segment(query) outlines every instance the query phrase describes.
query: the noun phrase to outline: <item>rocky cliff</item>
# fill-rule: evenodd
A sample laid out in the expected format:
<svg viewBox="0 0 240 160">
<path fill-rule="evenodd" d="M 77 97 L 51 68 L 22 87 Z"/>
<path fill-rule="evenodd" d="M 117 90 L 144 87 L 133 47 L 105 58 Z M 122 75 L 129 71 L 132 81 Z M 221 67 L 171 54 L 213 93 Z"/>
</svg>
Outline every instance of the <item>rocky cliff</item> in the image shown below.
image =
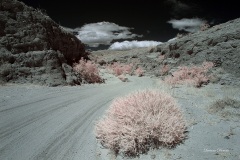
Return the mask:
<svg viewBox="0 0 240 160">
<path fill-rule="evenodd" d="M 26 6 L 25 4 L 16 0 L 0 0 L 0 81 L 5 82 L 28 83 L 33 83 L 51 86 L 62 85 L 69 85 L 80 84 L 81 78 L 74 73 L 72 69 L 72 64 L 77 61 L 82 57 L 86 57 L 89 55 L 85 52 L 84 45 L 73 34 L 64 30 L 48 16 L 43 13 L 38 9 Z"/>
</svg>

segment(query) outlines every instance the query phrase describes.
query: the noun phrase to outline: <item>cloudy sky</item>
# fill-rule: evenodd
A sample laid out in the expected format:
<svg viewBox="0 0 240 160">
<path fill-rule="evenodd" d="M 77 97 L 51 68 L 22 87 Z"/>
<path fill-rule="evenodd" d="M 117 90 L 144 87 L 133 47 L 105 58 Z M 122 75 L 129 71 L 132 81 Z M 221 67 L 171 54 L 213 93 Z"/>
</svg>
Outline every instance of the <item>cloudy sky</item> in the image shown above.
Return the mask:
<svg viewBox="0 0 240 160">
<path fill-rule="evenodd" d="M 38 0 L 19 0 L 29 5 L 44 10 L 51 18 L 62 26 L 73 30 L 78 33 L 77 37 L 84 43 L 86 44 L 86 47 L 94 50 L 99 49 L 121 49 L 125 49 L 144 46 L 150 46 L 165 42 L 175 37 L 179 33 L 194 32 L 198 31 L 200 25 L 207 22 L 212 26 L 221 23 L 240 17 L 239 7 L 236 0 L 221 1 L 217 0 L 202 0 L 198 1 L 190 0 L 123 0 L 117 1 L 111 0 L 70 0 L 64 1 Z"/>
</svg>

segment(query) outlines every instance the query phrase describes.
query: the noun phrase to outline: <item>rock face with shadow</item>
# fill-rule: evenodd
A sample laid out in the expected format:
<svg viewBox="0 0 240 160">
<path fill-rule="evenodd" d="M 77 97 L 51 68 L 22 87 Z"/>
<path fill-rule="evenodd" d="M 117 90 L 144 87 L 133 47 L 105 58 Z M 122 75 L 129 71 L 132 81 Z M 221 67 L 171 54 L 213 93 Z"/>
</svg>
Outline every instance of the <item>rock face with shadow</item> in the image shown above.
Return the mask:
<svg viewBox="0 0 240 160">
<path fill-rule="evenodd" d="M 51 86 L 64 85 L 73 85 L 81 83 L 81 77 L 75 74 L 71 66 L 82 57 L 87 58 L 89 53 L 85 52 L 84 44 L 71 33 L 65 30 L 51 19 L 50 17 L 43 13 L 38 9 L 26 6 L 25 4 L 16 0 L 1 0 L 0 3 L 0 82 L 27 83 L 33 83 Z"/>
</svg>

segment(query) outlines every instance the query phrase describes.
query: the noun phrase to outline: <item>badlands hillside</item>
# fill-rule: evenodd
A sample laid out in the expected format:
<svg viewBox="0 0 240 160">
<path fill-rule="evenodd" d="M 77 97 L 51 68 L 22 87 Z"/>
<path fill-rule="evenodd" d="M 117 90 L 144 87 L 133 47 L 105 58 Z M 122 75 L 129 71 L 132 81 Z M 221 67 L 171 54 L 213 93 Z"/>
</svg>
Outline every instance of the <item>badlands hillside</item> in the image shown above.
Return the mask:
<svg viewBox="0 0 240 160">
<path fill-rule="evenodd" d="M 213 74 L 215 78 L 211 82 L 216 83 L 230 85 L 240 85 L 240 24 L 240 18 L 234 20 L 218 25 L 212 27 L 206 30 L 184 36 L 175 40 L 161 44 L 156 47 L 152 48 L 143 48 L 124 51 L 117 51 L 105 50 L 97 51 L 93 52 L 90 56 L 91 59 L 96 60 L 100 64 L 105 64 L 117 62 L 128 64 L 132 63 L 135 64 L 135 69 L 139 66 L 143 68 L 147 75 L 154 76 L 158 77 L 161 76 L 161 70 L 164 66 L 168 65 L 169 69 L 169 74 L 176 70 L 178 66 L 190 66 L 201 65 L 205 61 L 214 63 L 214 67 L 212 69 Z"/>
</svg>

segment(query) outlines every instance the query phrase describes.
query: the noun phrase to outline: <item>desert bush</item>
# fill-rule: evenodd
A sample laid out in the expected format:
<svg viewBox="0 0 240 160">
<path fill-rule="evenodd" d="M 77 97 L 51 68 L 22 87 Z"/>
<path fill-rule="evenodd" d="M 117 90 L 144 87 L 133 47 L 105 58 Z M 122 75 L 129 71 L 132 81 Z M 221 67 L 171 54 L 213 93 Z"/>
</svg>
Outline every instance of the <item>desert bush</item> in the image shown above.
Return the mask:
<svg viewBox="0 0 240 160">
<path fill-rule="evenodd" d="M 142 68 L 140 67 L 138 67 L 135 71 L 134 73 L 136 73 L 134 74 L 140 77 L 144 75 L 144 72 Z"/>
<path fill-rule="evenodd" d="M 96 64 L 93 62 L 89 60 L 88 61 L 83 59 L 82 57 L 79 61 L 79 63 L 75 64 L 74 65 L 73 69 L 81 75 L 83 79 L 87 81 L 89 83 L 102 83 L 103 81 L 104 80 L 100 77 L 99 72 L 99 71 Z"/>
<path fill-rule="evenodd" d="M 170 69 L 169 65 L 163 65 L 163 66 L 160 70 L 160 75 L 162 76 L 168 74 L 168 73 Z"/>
<path fill-rule="evenodd" d="M 165 55 L 160 55 L 159 58 L 160 61 L 162 61 L 166 58 Z"/>
<path fill-rule="evenodd" d="M 127 82 L 128 80 L 127 76 L 126 78 L 125 75 L 119 75 L 118 78 L 123 82 Z"/>
<path fill-rule="evenodd" d="M 200 31 L 204 31 L 210 28 L 210 25 L 207 23 L 203 23 L 200 27 Z"/>
<path fill-rule="evenodd" d="M 141 91 L 135 92 L 124 97 L 116 98 L 112 103 L 107 111 L 105 116 L 96 123 L 95 128 L 96 137 L 104 147 L 108 148 L 116 153 L 121 153 L 128 156 L 136 156 L 142 153 L 146 153 L 150 148 L 158 148 L 161 146 L 169 147 L 173 147 L 177 144 L 183 141 L 186 137 L 185 130 L 186 132 L 186 125 L 181 111 L 173 97 L 165 93 L 162 93 L 156 90 L 145 90 Z"/>
<path fill-rule="evenodd" d="M 132 70 L 133 64 L 129 64 L 125 65 L 127 64 L 122 64 L 118 62 L 114 62 L 114 63 L 110 65 L 109 64 L 107 68 L 109 69 L 107 70 L 117 76 L 124 74 L 130 74 Z"/>
<path fill-rule="evenodd" d="M 207 74 L 209 70 L 209 69 L 213 67 L 213 63 L 211 62 L 203 62 L 202 66 L 193 66 L 189 67 L 185 66 L 179 67 L 176 71 L 172 73 L 172 76 L 170 76 L 166 77 L 164 81 L 169 84 L 173 85 L 180 84 L 187 84 L 192 85 L 196 87 L 201 87 L 202 85 L 203 84 L 208 82 L 209 78 L 209 77 Z"/>
</svg>

